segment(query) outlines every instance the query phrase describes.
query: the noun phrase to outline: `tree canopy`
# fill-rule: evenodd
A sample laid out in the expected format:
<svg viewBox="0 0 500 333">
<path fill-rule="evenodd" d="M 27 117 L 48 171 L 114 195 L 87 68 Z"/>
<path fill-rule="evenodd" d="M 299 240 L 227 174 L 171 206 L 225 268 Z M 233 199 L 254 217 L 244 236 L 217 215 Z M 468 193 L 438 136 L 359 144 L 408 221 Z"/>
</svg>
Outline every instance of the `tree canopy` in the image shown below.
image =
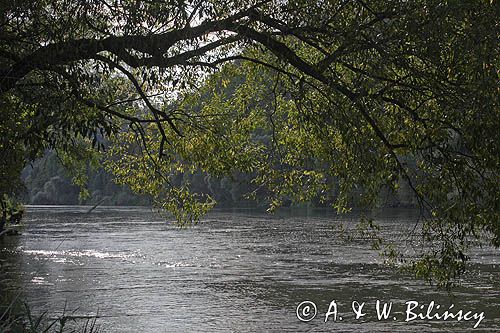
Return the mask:
<svg viewBox="0 0 500 333">
<path fill-rule="evenodd" d="M 340 212 L 348 211 L 353 202 L 376 206 L 382 190 L 397 191 L 402 185 L 410 188 L 425 218 L 418 225 L 424 244 L 412 264 L 416 274 L 447 282 L 463 270 L 471 242 L 480 238 L 500 247 L 499 188 L 498 29 L 499 5 L 494 1 L 366 1 L 361 0 L 291 1 L 130 1 L 126 0 L 46 1 L 13 0 L 0 3 L 0 99 L 2 139 L 0 149 L 3 159 L 0 195 L 13 194 L 21 167 L 48 148 L 58 150 L 78 172 L 94 154 L 90 149 L 74 149 L 77 144 L 105 151 L 103 162 L 121 184 L 127 184 L 136 192 L 151 195 L 157 206 L 173 213 L 180 222 L 194 221 L 214 205 L 214 199 L 175 181 L 179 173 L 199 170 L 215 177 L 246 174 L 253 185 L 249 197 L 257 193 L 266 197 L 272 210 L 287 200 L 301 202 L 314 199 L 331 204 Z"/>
</svg>

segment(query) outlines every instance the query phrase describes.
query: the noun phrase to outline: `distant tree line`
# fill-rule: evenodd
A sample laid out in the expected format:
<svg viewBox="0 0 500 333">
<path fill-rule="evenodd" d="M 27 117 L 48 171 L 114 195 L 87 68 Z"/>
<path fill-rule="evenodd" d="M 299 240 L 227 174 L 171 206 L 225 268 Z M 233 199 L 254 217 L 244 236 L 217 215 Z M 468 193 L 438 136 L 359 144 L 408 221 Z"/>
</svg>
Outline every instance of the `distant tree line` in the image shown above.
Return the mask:
<svg viewBox="0 0 500 333">
<path fill-rule="evenodd" d="M 85 199 L 80 198 L 80 187 L 72 182 L 71 175 L 61 162 L 54 151 L 47 150 L 43 157 L 30 164 L 23 170 L 21 179 L 24 184 L 25 189 L 20 196 L 21 201 L 35 205 L 75 205 L 82 204 L 93 205 L 98 203 L 111 206 L 151 206 L 150 198 L 133 193 L 126 185 L 117 185 L 113 180 L 113 176 L 102 168 L 95 170 L 88 170 L 88 180 L 87 189 L 91 195 Z M 208 194 L 217 201 L 217 207 L 243 207 L 268 208 L 264 193 L 257 191 L 251 183 L 251 175 L 240 173 L 231 176 L 216 177 L 201 171 L 181 173 L 172 180 L 175 186 L 190 185 L 194 192 Z M 412 191 L 402 182 L 403 188 L 394 193 L 388 189 L 381 192 L 379 198 L 379 207 L 413 207 L 417 205 Z M 325 207 L 330 206 L 332 202 L 320 202 L 317 197 L 309 202 L 299 205 L 295 204 L 290 200 L 285 200 L 282 206 L 305 207 Z M 257 194 L 250 199 L 247 194 L 253 191 Z M 334 197 L 336 193 L 332 192 L 330 197 Z M 337 182 L 333 178 L 330 182 Z M 352 199 L 356 200 L 355 194 Z"/>
<path fill-rule="evenodd" d="M 103 205 L 149 205 L 149 201 L 147 197 L 142 197 L 134 194 L 125 186 L 116 185 L 112 180 L 112 176 L 107 173 L 101 168 L 94 171 L 89 169 L 88 174 L 89 178 L 87 188 L 90 194 L 88 198 L 82 200 L 80 197 L 80 187 L 72 182 L 71 175 L 58 158 L 55 152 L 51 151 L 47 151 L 43 157 L 35 161 L 29 165 L 23 170 L 21 178 L 25 185 L 25 190 L 21 197 L 23 201 L 29 204 L 42 205 L 65 205 L 88 204 L 96 204 L 102 202 Z"/>
</svg>

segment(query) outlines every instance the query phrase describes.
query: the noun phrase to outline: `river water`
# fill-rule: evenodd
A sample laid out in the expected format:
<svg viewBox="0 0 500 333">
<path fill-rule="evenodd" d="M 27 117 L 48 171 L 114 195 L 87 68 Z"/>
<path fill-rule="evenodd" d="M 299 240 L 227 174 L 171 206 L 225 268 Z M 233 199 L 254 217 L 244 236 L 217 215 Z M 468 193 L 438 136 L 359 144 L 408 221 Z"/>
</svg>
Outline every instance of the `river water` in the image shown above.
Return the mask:
<svg viewBox="0 0 500 333">
<path fill-rule="evenodd" d="M 66 307 L 66 312 L 76 316 L 97 315 L 103 332 L 430 332 L 470 332 L 482 312 L 484 316 L 475 332 L 500 332 L 500 251 L 487 247 L 475 249 L 472 255 L 472 264 L 462 283 L 451 295 L 386 265 L 366 240 L 353 241 L 340 236 L 338 225 L 343 222 L 348 228 L 358 216 L 338 216 L 328 211 L 289 211 L 274 215 L 248 210 L 214 210 L 199 225 L 182 230 L 146 208 L 99 208 L 86 215 L 87 207 L 28 207 L 23 235 L 4 237 L 0 244 L 0 297 L 15 295 L 21 290 L 20 298 L 29 303 L 33 311 L 59 313 Z M 408 240 L 417 218 L 413 211 L 387 210 L 373 215 L 386 236 L 404 245 Z M 411 313 L 426 313 L 430 302 L 435 301 L 433 313 L 469 311 L 469 321 L 415 319 L 407 322 L 409 301 L 419 302 Z M 304 301 L 315 302 L 317 317 L 307 322 L 300 321 L 297 316 L 297 306 Z M 387 320 L 377 318 L 376 301 L 393 305 Z M 311 318 L 313 305 L 298 311 L 303 320 Z M 365 314 L 356 319 L 352 306 L 354 301 L 355 308 Z M 327 310 L 332 311 L 325 324 Z"/>
</svg>

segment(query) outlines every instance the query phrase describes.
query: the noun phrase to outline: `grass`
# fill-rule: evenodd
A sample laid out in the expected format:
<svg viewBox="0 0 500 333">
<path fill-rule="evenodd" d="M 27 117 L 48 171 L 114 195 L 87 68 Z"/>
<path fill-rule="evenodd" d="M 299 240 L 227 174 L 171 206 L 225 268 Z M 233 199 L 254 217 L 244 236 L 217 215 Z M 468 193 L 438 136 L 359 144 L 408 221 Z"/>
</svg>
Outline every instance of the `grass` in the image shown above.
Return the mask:
<svg viewBox="0 0 500 333">
<path fill-rule="evenodd" d="M 102 331 L 97 323 L 98 313 L 94 316 L 78 316 L 67 313 L 65 304 L 62 314 L 55 317 L 50 317 L 46 311 L 40 314 L 34 315 L 30 307 L 26 302 L 21 304 L 16 304 L 11 307 L 0 307 L 0 333 L 97 333 Z"/>
</svg>

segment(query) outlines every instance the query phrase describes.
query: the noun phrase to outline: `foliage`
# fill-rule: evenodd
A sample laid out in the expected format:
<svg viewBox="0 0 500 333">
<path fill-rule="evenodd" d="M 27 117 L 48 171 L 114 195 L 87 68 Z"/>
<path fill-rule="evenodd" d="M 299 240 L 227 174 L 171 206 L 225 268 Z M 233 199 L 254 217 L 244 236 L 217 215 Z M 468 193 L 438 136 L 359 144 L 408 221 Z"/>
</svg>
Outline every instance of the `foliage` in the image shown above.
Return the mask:
<svg viewBox="0 0 500 333">
<path fill-rule="evenodd" d="M 102 135 L 115 142 L 107 154 L 106 168 L 114 173 L 118 182 L 153 197 L 157 206 L 171 211 L 181 223 L 197 219 L 215 204 L 212 198 L 175 181 L 181 174 L 203 172 L 215 177 L 232 177 L 243 173 L 252 178 L 252 195 L 266 195 L 271 211 L 289 200 L 331 202 L 339 212 L 348 211 L 354 201 L 377 206 L 381 191 L 397 191 L 402 185 L 411 188 L 425 218 L 420 227 L 425 246 L 413 265 L 416 273 L 446 284 L 461 272 L 472 238 L 486 239 L 500 247 L 498 172 L 499 160 L 498 64 L 497 3 L 492 1 L 329 1 L 168 1 L 164 2 L 48 1 L 17 1 L 3 3 L 0 62 L 0 101 L 6 128 L 22 128 L 1 146 L 18 161 L 28 160 L 49 146 L 70 153 L 75 142 L 89 139 L 93 147 L 103 149 Z M 20 167 L 14 162 L 6 168 L 15 175 Z M 26 119 L 20 127 L 17 119 Z"/>
</svg>

